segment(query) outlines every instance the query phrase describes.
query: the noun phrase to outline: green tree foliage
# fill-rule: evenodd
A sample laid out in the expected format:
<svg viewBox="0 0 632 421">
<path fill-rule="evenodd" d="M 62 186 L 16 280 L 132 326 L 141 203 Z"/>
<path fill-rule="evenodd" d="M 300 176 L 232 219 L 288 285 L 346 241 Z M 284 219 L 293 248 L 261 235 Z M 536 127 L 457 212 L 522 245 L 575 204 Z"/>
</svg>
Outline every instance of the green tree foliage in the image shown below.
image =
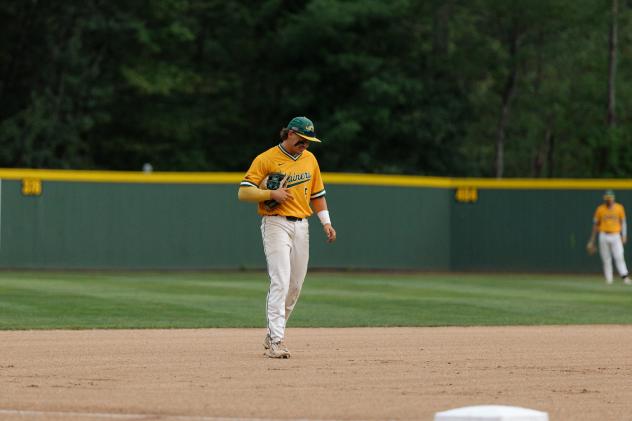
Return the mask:
<svg viewBox="0 0 632 421">
<path fill-rule="evenodd" d="M 278 132 L 295 114 L 312 117 L 325 143 L 313 147 L 324 170 L 462 176 L 581 177 L 632 177 L 632 82 L 626 76 L 631 73 L 632 3 L 618 0 L 619 56 L 616 84 L 617 125 L 607 126 L 608 33 L 613 0 L 473 0 L 466 2 L 455 0 L 265 0 L 255 3 L 243 0 L 85 0 L 82 4 L 33 0 L 0 2 L 0 23 L 4 29 L 0 44 L 0 167 L 139 169 L 148 161 L 158 170 L 243 171 L 256 154 L 278 142 Z"/>
</svg>

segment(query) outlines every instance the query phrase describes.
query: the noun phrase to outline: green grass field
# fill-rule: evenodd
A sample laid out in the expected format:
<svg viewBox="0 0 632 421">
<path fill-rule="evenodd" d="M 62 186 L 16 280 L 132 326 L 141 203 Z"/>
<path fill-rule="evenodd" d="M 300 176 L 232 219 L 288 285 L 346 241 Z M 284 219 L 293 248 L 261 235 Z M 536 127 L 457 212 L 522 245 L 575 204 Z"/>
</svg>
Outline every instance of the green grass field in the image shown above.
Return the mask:
<svg viewBox="0 0 632 421">
<path fill-rule="evenodd" d="M 289 326 L 320 327 L 374 326 L 516 325 L 539 324 L 632 324 L 632 288 L 617 284 L 607 287 L 600 277 L 561 275 L 528 275 L 341 273 L 309 273 L 301 297 Z M 188 328 L 211 327 L 263 327 L 265 323 L 264 309 L 268 283 L 265 273 L 180 273 L 0 272 L 0 329 L 103 328 Z"/>
</svg>

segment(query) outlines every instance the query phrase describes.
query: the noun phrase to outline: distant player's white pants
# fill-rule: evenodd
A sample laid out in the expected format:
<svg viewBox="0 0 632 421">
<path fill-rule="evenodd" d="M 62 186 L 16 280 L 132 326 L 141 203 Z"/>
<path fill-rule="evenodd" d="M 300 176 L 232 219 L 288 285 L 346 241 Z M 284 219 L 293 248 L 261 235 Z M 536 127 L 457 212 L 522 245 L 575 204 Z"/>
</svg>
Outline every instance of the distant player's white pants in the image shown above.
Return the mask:
<svg viewBox="0 0 632 421">
<path fill-rule="evenodd" d="M 613 271 L 612 260 L 614 259 L 619 275 L 623 277 L 628 275 L 627 267 L 624 258 L 624 250 L 620 234 L 610 234 L 601 232 L 599 235 L 599 249 L 603 265 L 603 269 L 606 280 L 606 282 L 611 283 L 613 282 Z"/>
<path fill-rule="evenodd" d="M 298 299 L 307 271 L 309 256 L 309 226 L 306 218 L 301 221 L 290 221 L 282 216 L 264 216 L 262 219 L 261 230 L 270 283 L 266 308 L 269 333 L 273 342 L 284 339 L 286 323 Z"/>
</svg>

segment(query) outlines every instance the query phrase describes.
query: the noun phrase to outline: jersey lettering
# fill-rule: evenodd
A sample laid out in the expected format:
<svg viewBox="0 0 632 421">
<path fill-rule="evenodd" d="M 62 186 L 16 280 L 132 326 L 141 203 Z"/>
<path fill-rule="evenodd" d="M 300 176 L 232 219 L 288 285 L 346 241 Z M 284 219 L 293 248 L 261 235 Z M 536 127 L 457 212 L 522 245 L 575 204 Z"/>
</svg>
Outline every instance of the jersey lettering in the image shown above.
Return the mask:
<svg viewBox="0 0 632 421">
<path fill-rule="evenodd" d="M 294 182 L 299 181 L 307 181 L 311 178 L 311 174 L 308 172 L 304 172 L 304 173 L 292 175 L 289 176 L 287 182 L 288 180 L 288 185 L 293 184 L 299 184 Z"/>
</svg>

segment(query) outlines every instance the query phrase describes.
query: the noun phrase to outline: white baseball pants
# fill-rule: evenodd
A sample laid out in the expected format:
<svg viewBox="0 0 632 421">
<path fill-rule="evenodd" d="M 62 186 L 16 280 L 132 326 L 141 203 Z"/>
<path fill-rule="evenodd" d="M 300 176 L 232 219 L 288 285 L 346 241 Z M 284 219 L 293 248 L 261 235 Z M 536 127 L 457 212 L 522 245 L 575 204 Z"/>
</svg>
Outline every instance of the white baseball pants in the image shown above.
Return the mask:
<svg viewBox="0 0 632 421">
<path fill-rule="evenodd" d="M 611 234 L 602 232 L 599 235 L 599 250 L 603 265 L 603 269 L 607 284 L 613 282 L 613 269 L 612 260 L 614 259 L 619 275 L 623 277 L 628 275 L 627 267 L 624 258 L 624 250 L 620 234 L 616 233 Z"/>
<path fill-rule="evenodd" d="M 262 219 L 261 230 L 270 283 L 266 307 L 268 329 L 272 342 L 284 339 L 286 324 L 298 299 L 307 271 L 309 256 L 309 226 L 306 218 L 299 221 L 290 221 L 282 216 L 264 216 Z"/>
</svg>

